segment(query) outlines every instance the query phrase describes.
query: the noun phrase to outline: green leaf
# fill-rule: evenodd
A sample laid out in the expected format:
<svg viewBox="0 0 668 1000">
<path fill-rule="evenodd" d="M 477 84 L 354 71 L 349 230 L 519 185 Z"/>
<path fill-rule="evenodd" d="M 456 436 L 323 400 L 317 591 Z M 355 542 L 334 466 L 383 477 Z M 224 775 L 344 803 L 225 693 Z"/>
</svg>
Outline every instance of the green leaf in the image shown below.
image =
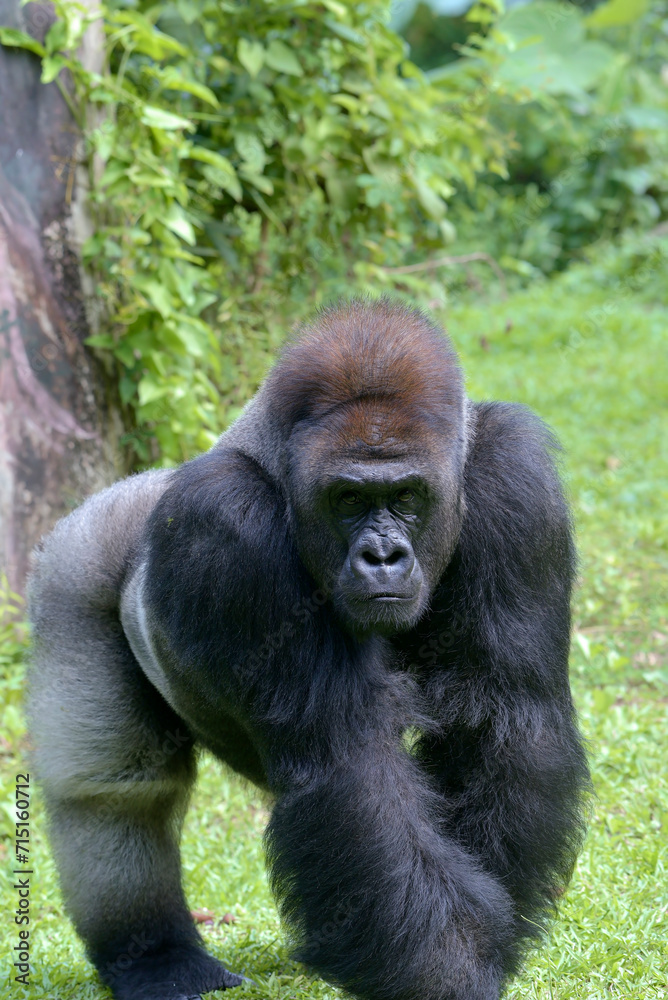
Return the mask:
<svg viewBox="0 0 668 1000">
<path fill-rule="evenodd" d="M 363 35 L 345 24 L 337 21 L 329 17 L 325 17 L 322 22 L 327 28 L 339 37 L 345 40 L 362 46 L 366 45 L 367 41 Z"/>
<path fill-rule="evenodd" d="M 57 19 L 51 26 L 46 35 L 44 43 L 47 54 L 51 55 L 68 48 L 68 31 L 66 22 L 61 19 Z"/>
<path fill-rule="evenodd" d="M 623 26 L 631 24 L 638 20 L 646 11 L 649 5 L 649 0 L 611 0 L 602 4 L 586 17 L 585 21 L 589 28 L 603 28 Z"/>
<path fill-rule="evenodd" d="M 335 14 L 335 16 L 341 19 L 345 18 L 349 12 L 343 3 L 339 3 L 338 0 L 323 0 L 323 6 L 330 11 Z"/>
<path fill-rule="evenodd" d="M 174 38 L 160 31 L 147 17 L 136 11 L 131 11 L 127 9 L 112 12 L 109 21 L 113 24 L 125 25 L 132 28 L 132 48 L 158 60 L 171 53 L 175 53 L 187 58 L 190 52 L 186 47 Z"/>
<path fill-rule="evenodd" d="M 144 406 L 152 402 L 165 396 L 170 392 L 170 388 L 163 383 L 156 383 L 150 375 L 143 377 L 139 383 L 138 392 L 140 405 Z"/>
<path fill-rule="evenodd" d="M 147 188 L 169 188 L 173 186 L 173 178 L 169 176 L 165 176 L 149 170 L 143 170 L 132 167 L 127 173 L 128 179 L 134 184 L 140 187 Z"/>
<path fill-rule="evenodd" d="M 427 215 L 437 221 L 440 221 L 445 216 L 446 210 L 446 206 L 442 199 L 431 189 L 426 181 L 418 175 L 414 175 L 412 179 L 419 202 Z"/>
<path fill-rule="evenodd" d="M 647 168 L 640 166 L 625 169 L 621 168 L 616 168 L 611 172 L 611 176 L 622 183 L 637 195 L 644 194 L 651 185 L 654 179 L 654 175 Z"/>
<path fill-rule="evenodd" d="M 595 712 L 599 716 L 604 716 L 615 703 L 617 699 L 617 690 L 609 688 L 594 688 L 592 695 L 593 704 Z"/>
<path fill-rule="evenodd" d="M 584 21 L 580 12 L 574 6 L 547 0 L 535 0 L 535 2 L 512 8 L 499 23 L 499 29 L 517 46 L 511 57 L 504 60 L 497 70 L 497 78 L 500 83 L 524 93 L 568 94 L 579 97 L 599 80 L 615 60 L 614 50 L 601 42 L 586 40 Z"/>
<path fill-rule="evenodd" d="M 265 54 L 265 63 L 271 68 L 279 72 L 298 77 L 303 76 L 303 71 L 301 66 L 295 55 L 288 47 L 285 43 L 279 40 L 272 40 Z"/>
<path fill-rule="evenodd" d="M 99 181 L 99 189 L 102 190 L 106 187 L 115 183 L 121 178 L 126 176 L 128 168 L 126 163 L 110 160 Z"/>
<path fill-rule="evenodd" d="M 242 187 L 236 175 L 232 176 L 216 167 L 205 164 L 202 169 L 202 173 L 209 182 L 225 191 L 229 194 L 237 201 L 241 201 L 243 196 Z"/>
<path fill-rule="evenodd" d="M 176 335 L 186 349 L 189 355 L 199 358 L 203 357 L 204 353 L 204 346 L 202 337 L 194 330 L 189 326 L 185 324 L 177 324 L 174 331 Z"/>
<path fill-rule="evenodd" d="M 484 4 L 475 4 L 468 12 L 465 16 L 465 20 L 475 23 L 486 25 L 495 23 L 498 19 L 498 15 L 504 11 L 494 11 Z"/>
<path fill-rule="evenodd" d="M 228 171 L 234 176 L 234 167 L 228 159 L 219 153 L 204 146 L 191 144 L 184 153 L 185 157 L 210 164 L 224 171 Z"/>
<path fill-rule="evenodd" d="M 634 129 L 645 130 L 662 130 L 668 133 L 668 109 L 657 107 L 631 106 L 624 111 L 624 117 Z"/>
<path fill-rule="evenodd" d="M 84 343 L 88 346 L 103 349 L 113 350 L 116 345 L 113 337 L 109 334 L 96 334 L 85 339 Z"/>
<path fill-rule="evenodd" d="M 265 57 L 265 50 L 261 43 L 257 41 L 251 41 L 244 38 L 239 40 L 237 47 L 237 53 L 239 61 L 253 79 L 259 73 L 264 63 Z"/>
<path fill-rule="evenodd" d="M 220 107 L 220 103 L 214 92 L 210 88 L 179 73 L 175 68 L 170 66 L 163 71 L 156 72 L 156 76 L 160 81 L 165 89 L 185 92 L 193 95 L 199 98 L 211 106 L 216 108 Z"/>
<path fill-rule="evenodd" d="M 19 30 L 7 27 L 0 27 L 0 43 L 8 47 L 12 47 L 21 48 L 32 52 L 40 56 L 44 56 L 46 51 L 43 45 L 30 36 Z"/>
<path fill-rule="evenodd" d="M 265 149 L 263 143 L 255 133 L 240 130 L 234 132 L 234 141 L 236 149 L 248 170 L 259 173 L 263 171 L 267 159 Z"/>
<path fill-rule="evenodd" d="M 351 95 L 345 94 L 336 94 L 331 98 L 332 102 L 343 107 L 351 113 L 358 113 L 360 108 L 360 103 L 359 99 Z"/>
<path fill-rule="evenodd" d="M 240 171 L 240 175 L 257 189 L 263 193 L 270 196 L 274 193 L 274 188 L 270 179 L 256 172 L 242 168 Z"/>
<path fill-rule="evenodd" d="M 235 169 L 229 160 L 220 154 L 203 146 L 194 145 L 186 155 L 191 159 L 205 163 L 210 168 L 203 171 L 205 177 L 228 193 L 237 201 L 241 201 L 243 194 Z"/>
<path fill-rule="evenodd" d="M 164 319 L 173 311 L 173 304 L 168 291 L 161 283 L 156 280 L 150 280 L 143 279 L 135 281 L 137 286 L 147 297 Z"/>
<path fill-rule="evenodd" d="M 161 108 L 146 104 L 142 110 L 141 121 L 148 126 L 161 129 L 167 131 L 172 131 L 180 129 L 186 129 L 193 130 L 193 126 L 189 120 L 180 116 L 176 115 Z"/>
<path fill-rule="evenodd" d="M 342 176 L 333 175 L 325 178 L 325 184 L 328 196 L 333 205 L 351 212 L 358 202 L 358 195 L 357 188 L 353 179 Z"/>
<path fill-rule="evenodd" d="M 196 237 L 193 227 L 184 214 L 174 202 L 164 218 L 164 225 L 174 233 L 179 236 L 187 243 L 192 246 L 196 243 Z"/>
<path fill-rule="evenodd" d="M 52 82 L 57 77 L 60 72 L 67 64 L 67 60 L 57 54 L 56 56 L 47 56 L 42 60 L 41 82 L 45 84 Z"/>
</svg>

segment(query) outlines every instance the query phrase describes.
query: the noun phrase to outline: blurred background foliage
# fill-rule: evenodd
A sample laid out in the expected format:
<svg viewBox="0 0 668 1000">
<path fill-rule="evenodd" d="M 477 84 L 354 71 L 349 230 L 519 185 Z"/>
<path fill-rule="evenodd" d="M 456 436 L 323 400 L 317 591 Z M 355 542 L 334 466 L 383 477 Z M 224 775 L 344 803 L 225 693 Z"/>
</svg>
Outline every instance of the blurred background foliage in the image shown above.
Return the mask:
<svg viewBox="0 0 668 1000">
<path fill-rule="evenodd" d="M 175 463 L 210 445 L 255 390 L 289 327 L 317 304 L 340 294 L 396 288 L 437 309 L 452 295 L 500 282 L 507 288 L 532 282 L 586 255 L 589 247 L 629 229 L 648 230 L 665 220 L 668 207 L 668 15 L 665 1 L 609 0 L 590 12 L 572 3 L 540 0 L 503 12 L 500 0 L 484 0 L 456 19 L 439 17 L 418 4 L 399 35 L 391 26 L 387 1 L 296 0 L 292 2 L 217 0 L 113 0 L 103 7 L 108 73 L 87 73 L 73 56 L 87 23 L 79 6 L 66 0 L 43 46 L 43 79 L 52 79 L 66 66 L 74 79 L 74 103 L 89 144 L 95 232 L 84 251 L 95 280 L 100 325 L 91 341 L 116 367 L 134 464 Z M 423 28 L 427 15 L 443 30 L 426 41 Z M 483 257 L 462 269 L 451 257 Z M 22 44 L 5 29 L 5 44 Z"/>
<path fill-rule="evenodd" d="M 485 40 L 483 59 L 497 61 L 495 78 L 499 84 L 489 114 L 491 124 L 511 141 L 505 180 L 483 176 L 474 190 L 457 200 L 457 226 L 461 242 L 479 245 L 480 241 L 506 265 L 530 277 L 564 268 L 592 244 L 618 235 L 628 228 L 647 230 L 665 220 L 668 203 L 668 7 L 664 2 L 644 7 L 635 0 L 612 0 L 586 16 L 573 5 L 540 1 L 512 9 Z"/>
</svg>

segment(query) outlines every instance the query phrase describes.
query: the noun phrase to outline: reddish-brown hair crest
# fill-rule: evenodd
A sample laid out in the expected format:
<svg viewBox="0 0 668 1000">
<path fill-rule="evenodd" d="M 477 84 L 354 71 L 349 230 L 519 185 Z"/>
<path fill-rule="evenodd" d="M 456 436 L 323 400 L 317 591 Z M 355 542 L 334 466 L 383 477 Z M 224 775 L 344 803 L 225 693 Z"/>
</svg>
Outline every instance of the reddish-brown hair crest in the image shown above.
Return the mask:
<svg viewBox="0 0 668 1000">
<path fill-rule="evenodd" d="M 453 406 L 459 414 L 463 393 L 462 376 L 455 353 L 444 333 L 421 312 L 384 298 L 378 301 L 355 299 L 339 306 L 322 310 L 312 323 L 298 331 L 297 339 L 290 343 L 271 375 L 268 384 L 274 412 L 284 427 L 290 428 L 302 420 L 316 419 L 344 405 L 358 401 L 384 401 L 398 410 L 417 411 L 425 418 L 451 419 Z"/>
</svg>

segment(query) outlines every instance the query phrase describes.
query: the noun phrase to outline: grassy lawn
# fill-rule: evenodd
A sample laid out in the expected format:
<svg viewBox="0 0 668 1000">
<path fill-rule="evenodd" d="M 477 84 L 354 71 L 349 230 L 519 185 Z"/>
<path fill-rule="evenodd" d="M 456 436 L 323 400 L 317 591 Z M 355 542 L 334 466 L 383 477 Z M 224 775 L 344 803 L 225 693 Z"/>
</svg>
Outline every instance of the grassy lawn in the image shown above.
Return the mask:
<svg viewBox="0 0 668 1000">
<path fill-rule="evenodd" d="M 657 1000 L 668 997 L 668 582 L 666 527 L 668 496 L 668 265 L 656 256 L 624 250 L 498 303 L 451 307 L 443 317 L 464 361 L 472 397 L 525 401 L 555 428 L 564 446 L 563 468 L 576 515 L 581 556 L 581 580 L 576 600 L 572 676 L 583 728 L 590 742 L 596 790 L 589 835 L 570 888 L 545 947 L 537 953 L 507 995 L 514 1000 L 603 1000 Z M 202 930 L 209 947 L 234 970 L 250 974 L 258 985 L 237 992 L 250 998 L 331 998 L 340 995 L 289 960 L 263 872 L 262 832 L 268 811 L 259 796 L 206 757 L 184 835 L 184 864 L 191 908 L 211 911 L 214 922 Z M 38 795 L 32 806 L 32 929 L 33 970 L 28 990 L 14 984 L 11 969 L 16 896 L 11 887 L 14 778 L 27 765 L 18 712 L 19 686 L 10 680 L 3 686 L 2 798 L 5 809 L 1 849 L 4 866 L 0 996 L 89 1000 L 107 997 L 61 909 L 54 869 L 45 840 L 45 822 Z"/>
</svg>

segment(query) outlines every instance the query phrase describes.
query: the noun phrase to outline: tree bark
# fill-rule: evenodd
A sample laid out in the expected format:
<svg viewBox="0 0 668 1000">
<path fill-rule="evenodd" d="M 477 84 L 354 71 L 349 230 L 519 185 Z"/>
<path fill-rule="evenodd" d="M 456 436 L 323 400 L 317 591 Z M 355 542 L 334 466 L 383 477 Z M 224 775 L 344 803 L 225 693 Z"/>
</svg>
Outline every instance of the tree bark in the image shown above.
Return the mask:
<svg viewBox="0 0 668 1000">
<path fill-rule="evenodd" d="M 0 47 L 0 570 L 5 572 L 13 589 L 23 592 L 32 547 L 53 523 L 86 496 L 108 484 L 126 471 L 119 441 L 123 429 L 112 381 L 83 341 L 90 333 L 78 250 L 86 217 L 81 207 L 83 169 L 76 164 L 82 144 L 76 125 L 55 83 L 42 85 L 40 59 L 25 51 Z M 18 0 L 0 0 L 0 24 L 20 28 L 42 41 L 54 17 L 49 4 L 30 3 L 21 8 Z"/>
</svg>

